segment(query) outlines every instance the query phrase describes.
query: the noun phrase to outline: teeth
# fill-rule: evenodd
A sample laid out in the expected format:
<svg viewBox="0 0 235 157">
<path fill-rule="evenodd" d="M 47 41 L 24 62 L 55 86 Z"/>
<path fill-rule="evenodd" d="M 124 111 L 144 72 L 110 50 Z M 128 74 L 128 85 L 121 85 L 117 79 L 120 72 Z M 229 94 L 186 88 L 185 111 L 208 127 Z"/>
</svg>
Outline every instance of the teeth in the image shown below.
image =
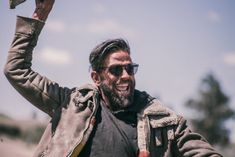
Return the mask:
<svg viewBox="0 0 235 157">
<path fill-rule="evenodd" d="M 117 89 L 120 91 L 126 91 L 128 88 L 128 84 L 120 84 L 122 85 L 117 85 Z"/>
</svg>

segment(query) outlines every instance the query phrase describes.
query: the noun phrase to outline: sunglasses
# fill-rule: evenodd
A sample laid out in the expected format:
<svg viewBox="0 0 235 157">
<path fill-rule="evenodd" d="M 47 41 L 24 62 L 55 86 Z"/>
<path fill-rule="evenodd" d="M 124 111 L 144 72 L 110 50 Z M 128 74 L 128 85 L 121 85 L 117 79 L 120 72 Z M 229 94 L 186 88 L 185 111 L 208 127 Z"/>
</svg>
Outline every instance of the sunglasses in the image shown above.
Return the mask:
<svg viewBox="0 0 235 157">
<path fill-rule="evenodd" d="M 101 69 L 108 69 L 109 73 L 110 73 L 115 76 L 118 77 L 122 75 L 123 71 L 124 68 L 125 70 L 128 74 L 128 75 L 132 75 L 131 76 L 135 74 L 136 74 L 137 70 L 138 70 L 138 66 L 140 65 L 133 63 L 133 64 L 119 65 L 120 64 L 114 65 L 112 65 L 108 67 L 101 67 Z"/>
</svg>

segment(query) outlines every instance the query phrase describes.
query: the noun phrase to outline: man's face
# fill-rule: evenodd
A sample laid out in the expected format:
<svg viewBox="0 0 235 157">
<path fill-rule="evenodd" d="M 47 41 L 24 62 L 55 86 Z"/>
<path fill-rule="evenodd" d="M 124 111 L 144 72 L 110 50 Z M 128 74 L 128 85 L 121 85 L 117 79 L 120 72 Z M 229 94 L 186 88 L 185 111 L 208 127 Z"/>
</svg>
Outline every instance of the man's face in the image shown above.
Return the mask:
<svg viewBox="0 0 235 157">
<path fill-rule="evenodd" d="M 132 63 L 130 56 L 128 53 L 120 50 L 116 52 L 108 54 L 104 61 L 103 65 L 104 69 L 100 72 L 100 76 L 101 80 L 100 89 L 103 93 L 105 97 L 109 100 L 109 102 L 111 109 L 116 110 L 123 108 L 124 108 L 131 105 L 133 101 L 133 98 L 135 86 L 135 81 L 134 74 L 128 74 L 128 70 L 126 70 L 123 66 L 122 68 L 120 72 L 120 66 L 118 65 L 124 66 L 125 65 L 131 65 Z M 118 75 L 113 72 L 117 72 L 117 69 L 115 69 L 115 66 L 119 66 L 119 71 Z"/>
</svg>

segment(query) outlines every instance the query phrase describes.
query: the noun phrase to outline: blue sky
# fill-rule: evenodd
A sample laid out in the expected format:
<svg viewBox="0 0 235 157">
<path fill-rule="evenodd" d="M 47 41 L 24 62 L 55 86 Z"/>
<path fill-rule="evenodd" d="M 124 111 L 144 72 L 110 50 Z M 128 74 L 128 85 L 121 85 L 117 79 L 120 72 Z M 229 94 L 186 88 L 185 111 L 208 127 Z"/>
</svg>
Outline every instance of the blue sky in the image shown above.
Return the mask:
<svg viewBox="0 0 235 157">
<path fill-rule="evenodd" d="M 34 54 L 33 69 L 64 86 L 72 87 L 81 85 L 91 81 L 88 69 L 89 65 L 88 60 L 89 54 L 92 48 L 100 42 L 109 38 L 116 38 L 121 37 L 128 40 L 131 47 L 133 61 L 140 64 L 139 70 L 136 76 L 137 86 L 138 90 L 144 90 L 153 95 L 157 96 L 166 104 L 171 106 L 180 114 L 190 118 L 191 112 L 185 109 L 183 105 L 188 98 L 196 97 L 197 91 L 201 80 L 208 72 L 213 72 L 221 84 L 223 90 L 231 99 L 230 104 L 235 110 L 235 16 L 235 0 L 180 0 L 176 1 L 164 0 L 153 0 L 143 1 L 139 0 L 131 1 L 110 1 L 106 0 L 78 1 L 66 1 L 56 1 L 54 8 L 49 17 L 43 30 Z M 8 1 L 0 1 L 0 8 L 1 31 L 0 36 L 0 66 L 2 70 L 5 63 L 7 52 L 13 37 L 16 15 L 31 16 L 34 9 L 34 1 L 29 0 L 13 10 L 8 9 Z M 11 87 L 2 73 L 0 76 L 0 111 L 13 117 L 23 119 L 31 117 L 32 111 L 36 112 L 43 118 L 45 115 L 32 106 Z"/>
</svg>

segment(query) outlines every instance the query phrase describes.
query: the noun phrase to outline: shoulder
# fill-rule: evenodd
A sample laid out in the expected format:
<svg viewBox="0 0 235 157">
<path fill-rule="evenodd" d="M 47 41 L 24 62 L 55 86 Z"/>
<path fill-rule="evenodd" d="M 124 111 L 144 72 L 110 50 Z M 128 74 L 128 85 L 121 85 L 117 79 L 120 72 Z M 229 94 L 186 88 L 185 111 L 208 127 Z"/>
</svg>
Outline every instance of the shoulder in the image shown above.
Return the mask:
<svg viewBox="0 0 235 157">
<path fill-rule="evenodd" d="M 95 101 L 93 100 L 96 99 L 97 99 L 98 95 L 98 89 L 95 85 L 91 84 L 86 84 L 79 87 L 76 87 L 72 89 L 71 96 L 74 100 L 74 101 L 78 103 L 79 102 L 85 102 L 89 100 Z"/>
<path fill-rule="evenodd" d="M 146 117 L 149 119 L 150 125 L 154 128 L 170 126 L 174 125 L 178 125 L 180 121 L 183 118 L 174 111 L 162 103 L 159 99 L 151 97 L 152 96 L 148 95 L 148 102 L 141 110 L 138 114 L 139 117 Z M 147 94 L 146 92 L 145 94 Z"/>
</svg>

